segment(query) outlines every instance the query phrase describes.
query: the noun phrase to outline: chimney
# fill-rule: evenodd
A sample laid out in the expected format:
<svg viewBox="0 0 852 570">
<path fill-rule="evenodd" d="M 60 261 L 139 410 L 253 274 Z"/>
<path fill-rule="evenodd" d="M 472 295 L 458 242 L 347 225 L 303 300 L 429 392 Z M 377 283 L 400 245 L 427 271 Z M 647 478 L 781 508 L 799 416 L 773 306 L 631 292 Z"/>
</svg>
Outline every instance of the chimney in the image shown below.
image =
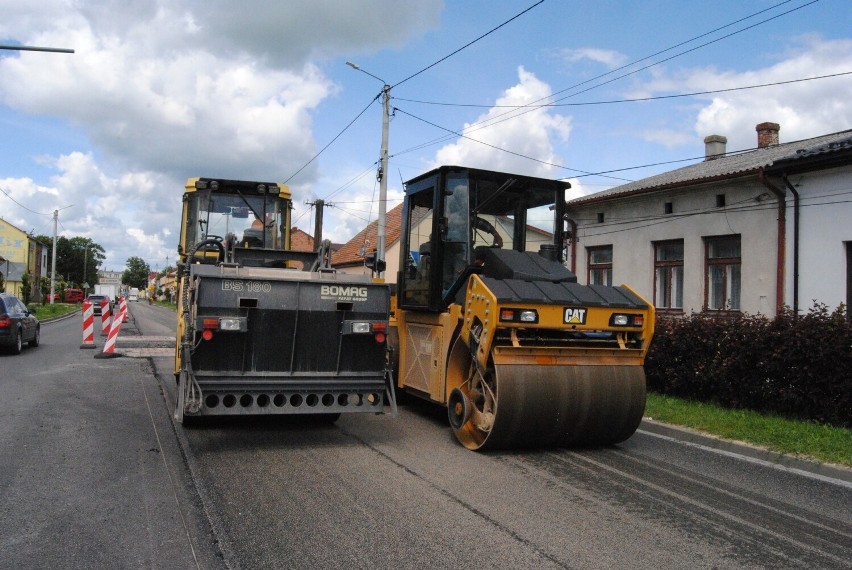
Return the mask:
<svg viewBox="0 0 852 570">
<path fill-rule="evenodd" d="M 769 122 L 765 122 L 756 125 L 756 130 L 758 134 L 758 148 L 765 148 L 770 146 L 779 145 L 779 138 L 780 124 Z"/>
<path fill-rule="evenodd" d="M 724 157 L 726 153 L 726 148 L 727 138 L 720 135 L 711 135 L 704 138 L 705 147 L 705 161 L 713 160 L 717 158 Z"/>
</svg>

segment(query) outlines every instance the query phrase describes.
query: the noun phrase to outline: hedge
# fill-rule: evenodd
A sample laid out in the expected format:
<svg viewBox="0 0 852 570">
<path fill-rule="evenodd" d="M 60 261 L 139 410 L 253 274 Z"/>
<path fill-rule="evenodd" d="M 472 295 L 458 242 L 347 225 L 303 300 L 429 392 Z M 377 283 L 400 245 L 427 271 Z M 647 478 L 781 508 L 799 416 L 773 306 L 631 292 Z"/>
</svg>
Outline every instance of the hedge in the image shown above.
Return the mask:
<svg viewBox="0 0 852 570">
<path fill-rule="evenodd" d="M 842 306 L 830 313 L 825 305 L 816 304 L 807 314 L 797 315 L 788 308 L 773 319 L 758 315 L 732 314 L 723 316 L 699 313 L 680 318 L 658 316 L 655 336 L 646 360 L 645 367 L 649 390 L 688 399 L 715 403 L 726 407 L 748 409 L 848 428 L 852 428 L 852 324 L 846 317 Z"/>
</svg>

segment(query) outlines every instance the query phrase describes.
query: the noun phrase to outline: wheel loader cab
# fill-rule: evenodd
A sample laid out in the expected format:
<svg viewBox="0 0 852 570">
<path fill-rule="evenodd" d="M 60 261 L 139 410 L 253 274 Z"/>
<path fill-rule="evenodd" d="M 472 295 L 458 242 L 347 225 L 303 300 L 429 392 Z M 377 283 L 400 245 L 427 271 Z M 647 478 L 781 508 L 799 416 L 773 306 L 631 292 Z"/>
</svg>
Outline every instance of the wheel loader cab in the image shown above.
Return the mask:
<svg viewBox="0 0 852 570">
<path fill-rule="evenodd" d="M 445 166 L 407 182 L 404 210 L 407 214 L 402 223 L 402 260 L 398 282 L 400 307 L 443 313 L 454 299 L 446 298 L 451 291 L 463 292 L 462 280 L 476 264 L 474 252 L 479 246 L 538 252 L 542 246 L 549 250 L 562 251 L 564 192 L 570 186 L 566 183 L 475 169 Z"/>
<path fill-rule="evenodd" d="M 197 244 L 207 243 L 194 254 L 196 261 L 221 261 L 216 242 L 223 244 L 221 250 L 230 252 L 235 248 L 285 250 L 289 245 L 290 194 L 288 187 L 274 183 L 247 183 L 239 181 L 198 178 L 189 180 L 186 186 L 181 240 L 179 251 L 184 258 Z"/>
</svg>

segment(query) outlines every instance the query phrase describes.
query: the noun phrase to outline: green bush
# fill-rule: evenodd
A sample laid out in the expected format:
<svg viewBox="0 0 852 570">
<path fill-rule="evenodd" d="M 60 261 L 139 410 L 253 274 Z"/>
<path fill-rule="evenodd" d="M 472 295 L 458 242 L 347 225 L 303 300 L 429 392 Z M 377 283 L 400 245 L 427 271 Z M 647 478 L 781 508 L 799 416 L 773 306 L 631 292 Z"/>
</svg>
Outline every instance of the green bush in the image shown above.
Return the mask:
<svg viewBox="0 0 852 570">
<path fill-rule="evenodd" d="M 654 340 L 645 364 L 649 389 L 658 393 L 718 404 L 726 407 L 778 414 L 795 419 L 811 420 L 842 427 L 852 427 L 852 325 L 845 317 L 843 306 L 830 313 L 825 305 L 816 304 L 807 314 L 797 316 L 789 308 L 775 318 L 738 314 L 723 317 L 700 313 L 681 318 L 658 317 Z"/>
</svg>

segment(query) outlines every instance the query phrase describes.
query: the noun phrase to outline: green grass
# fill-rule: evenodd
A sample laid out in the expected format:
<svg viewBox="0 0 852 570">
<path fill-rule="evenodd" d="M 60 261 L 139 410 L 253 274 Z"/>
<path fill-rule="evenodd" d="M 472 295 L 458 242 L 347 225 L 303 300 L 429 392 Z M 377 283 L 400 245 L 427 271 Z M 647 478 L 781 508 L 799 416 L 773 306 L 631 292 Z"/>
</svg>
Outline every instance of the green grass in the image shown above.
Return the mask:
<svg viewBox="0 0 852 570">
<path fill-rule="evenodd" d="M 35 311 L 36 316 L 40 321 L 69 314 L 80 310 L 81 305 L 76 303 L 61 303 L 47 304 L 43 305 L 39 303 L 31 303 L 28 307 L 31 311 Z"/>
<path fill-rule="evenodd" d="M 747 410 L 732 410 L 711 404 L 684 400 L 648 392 L 645 415 L 659 421 L 687 427 L 726 439 L 742 441 L 784 454 L 814 459 L 820 462 L 837 464 L 852 467 L 852 430 L 822 425 L 812 422 L 790 420 L 781 417 L 765 415 Z"/>
</svg>

